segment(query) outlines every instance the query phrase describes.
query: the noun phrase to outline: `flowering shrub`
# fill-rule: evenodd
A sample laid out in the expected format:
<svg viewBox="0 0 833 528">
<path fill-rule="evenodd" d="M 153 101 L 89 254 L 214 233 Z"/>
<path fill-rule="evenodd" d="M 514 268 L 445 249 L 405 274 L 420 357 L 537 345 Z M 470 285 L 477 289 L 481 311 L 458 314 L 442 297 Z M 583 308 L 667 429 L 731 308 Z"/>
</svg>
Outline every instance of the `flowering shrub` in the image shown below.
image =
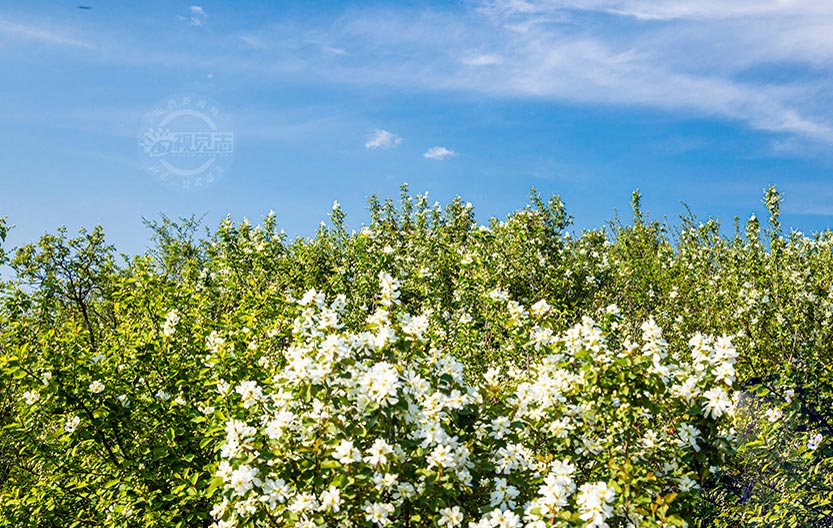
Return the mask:
<svg viewBox="0 0 833 528">
<path fill-rule="evenodd" d="M 195 219 L 150 221 L 152 245 L 143 255 L 121 258 L 97 228 L 69 239 L 64 229 L 16 249 L 5 243 L 11 224 L 0 220 L 0 526 L 206 526 L 212 523 L 435 526 L 590 525 L 829 526 L 833 485 L 833 387 L 829 383 L 833 329 L 833 235 L 781 231 L 779 193 L 767 190 L 768 223 L 754 216 L 731 232 L 713 218 L 701 223 L 688 213 L 677 226 L 649 220 L 635 192 L 633 223 L 611 222 L 601 229 L 570 233 L 570 218 L 558 196 L 545 202 L 533 192 L 528 207 L 478 225 L 471 205 L 457 198 L 444 207 L 403 190 L 400 203 L 370 199 L 370 223 L 350 233 L 338 203 L 313 237 L 287 240 L 272 212 L 259 225 L 227 219 L 202 239 Z"/>
<path fill-rule="evenodd" d="M 303 308 L 293 326 L 294 339 L 264 381 L 242 380 L 235 387 L 221 383 L 220 392 L 227 409 L 217 481 L 224 491 L 213 512 L 219 527 L 277 524 L 281 526 L 415 526 L 542 527 L 554 524 L 599 527 L 623 525 L 682 525 L 692 506 L 692 494 L 731 446 L 726 425 L 735 408 L 729 397 L 737 354 L 728 339 L 692 338 L 690 355 L 674 356 L 653 320 L 643 324 L 640 343 L 622 339 L 622 318 L 613 306 L 599 326 L 589 318 L 557 338 L 547 320 L 548 305 L 542 301 L 527 310 L 498 291 L 492 296 L 505 310 L 519 347 L 535 347 L 545 359 L 528 371 L 490 369 L 481 384 L 466 381 L 463 365 L 443 350 L 442 328 L 432 325 L 428 314 L 415 316 L 398 309 L 398 281 L 382 272 L 379 308 L 369 316 L 365 326 L 351 333 L 338 319 L 345 302 L 339 297 L 328 307 L 324 296 L 312 290 L 299 301 Z"/>
</svg>

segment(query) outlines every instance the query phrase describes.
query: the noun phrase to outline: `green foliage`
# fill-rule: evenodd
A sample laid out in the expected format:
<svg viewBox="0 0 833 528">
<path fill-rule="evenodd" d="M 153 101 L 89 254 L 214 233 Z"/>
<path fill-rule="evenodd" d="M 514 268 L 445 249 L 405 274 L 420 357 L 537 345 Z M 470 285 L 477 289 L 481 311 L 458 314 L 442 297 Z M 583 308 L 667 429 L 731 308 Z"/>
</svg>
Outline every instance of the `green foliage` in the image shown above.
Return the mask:
<svg viewBox="0 0 833 528">
<path fill-rule="evenodd" d="M 216 477 L 228 419 L 244 419 L 237 396 L 218 393 L 220 379 L 232 390 L 247 380 L 274 391 L 274 375 L 287 367 L 286 351 L 300 342 L 295 321 L 300 300 L 312 290 L 330 300 L 346 295 L 336 334 L 365 331 L 368 316 L 389 305 L 379 290 L 379 273 L 386 272 L 400 281 L 395 312 L 426 316 L 427 350 L 394 345 L 387 360 L 402 371 L 433 347 L 465 365 L 465 386 L 482 387 L 497 368 L 506 374 L 504 392 L 534 380 L 555 345 L 530 346 L 531 318 L 517 326 L 510 314 L 527 312 L 542 298 L 548 303 L 545 327 L 558 337 L 588 316 L 598 319 L 614 303 L 626 317 L 604 332 L 617 347 L 653 318 L 678 365 L 692 335 L 729 335 L 740 354 L 730 376 L 741 391 L 734 426 L 734 454 L 722 461 L 718 430 L 699 424 L 711 452 L 684 462 L 699 490 L 658 494 L 640 507 L 663 509 L 694 526 L 830 526 L 833 513 L 833 385 L 830 381 L 833 355 L 833 233 L 784 233 L 780 221 L 781 194 L 771 186 L 763 198 L 770 216 L 764 227 L 754 216 L 724 237 L 718 219 L 699 221 L 689 212 L 675 224 L 650 220 L 638 192 L 634 192 L 632 225 L 616 222 L 576 235 L 568 231 L 571 219 L 558 196 L 545 201 L 533 190 L 527 207 L 477 226 L 472 206 L 458 198 L 442 207 L 403 188 L 398 202 L 370 197 L 370 223 L 357 232 L 347 230 L 344 211 L 336 204 L 314 237 L 287 240 L 272 212 L 257 226 L 228 219 L 203 236 L 198 218 L 146 220 L 154 245 L 143 255 L 119 256 L 99 228 L 69 238 L 64 228 L 15 250 L 4 245 L 11 226 L 0 217 L 0 266 L 6 266 L 0 296 L 0 526 L 206 526 L 212 522 L 210 511 L 229 492 Z M 657 485 L 650 461 L 601 456 L 584 460 L 577 483 L 608 482 L 620 500 L 626 491 L 615 472 L 624 471 L 643 492 Z M 581 374 L 596 377 L 599 404 L 636 397 L 650 380 L 631 359 L 616 357 L 611 365 Z M 513 413 L 506 393 L 473 408 L 472 418 L 454 416 L 455 428 L 475 427 L 476 417 Z M 604 425 L 634 418 L 610 405 L 598 415 Z M 438 484 L 437 495 L 449 508 L 460 490 L 448 482 Z M 546 442 L 526 445 L 541 456 L 568 455 Z M 643 402 L 644 408 L 680 416 L 672 404 Z M 464 513 L 488 503 L 488 495 L 473 493 Z M 540 481 L 529 475 L 524 500 L 531 500 Z M 340 471 L 336 466 L 315 474 L 321 485 Z M 413 517 L 396 525 L 424 526 L 426 517 Z M 380 423 L 399 428 L 390 413 Z M 352 425 L 369 431 L 371 422 Z"/>
</svg>

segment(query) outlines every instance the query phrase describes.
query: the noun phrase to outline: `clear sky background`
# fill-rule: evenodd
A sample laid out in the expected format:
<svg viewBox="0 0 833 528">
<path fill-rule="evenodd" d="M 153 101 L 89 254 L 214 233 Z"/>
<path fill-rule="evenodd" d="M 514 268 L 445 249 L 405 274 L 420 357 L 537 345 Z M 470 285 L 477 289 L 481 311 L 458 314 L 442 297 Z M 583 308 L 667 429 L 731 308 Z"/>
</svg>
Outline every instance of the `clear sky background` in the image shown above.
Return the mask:
<svg viewBox="0 0 833 528">
<path fill-rule="evenodd" d="M 365 201 L 368 194 L 396 195 L 402 182 L 442 203 L 458 195 L 473 203 L 480 220 L 504 215 L 524 205 L 530 187 L 563 197 L 579 228 L 600 226 L 618 210 L 627 216 L 631 191 L 639 187 L 651 216 L 677 218 L 685 201 L 699 217 L 718 216 L 729 226 L 734 216 L 762 215 L 762 189 L 774 182 L 785 195 L 783 222 L 806 232 L 828 228 L 833 217 L 833 3 L 828 0 L 508 0 L 448 2 L 312 2 L 30 1 L 0 3 L 0 213 L 18 226 L 11 239 L 18 244 L 65 224 L 70 230 L 102 224 L 120 251 L 140 252 L 148 239 L 140 218 L 202 214 L 211 226 L 227 214 L 257 222 L 272 209 L 289 235 L 310 235 L 337 198 L 354 228 L 367 219 Z M 224 179 L 204 189 L 187 191 L 159 183 L 144 171 L 137 147 L 141 119 L 160 98 L 186 92 L 205 94 L 217 101 L 234 121 L 236 140 L 233 166 Z"/>
</svg>

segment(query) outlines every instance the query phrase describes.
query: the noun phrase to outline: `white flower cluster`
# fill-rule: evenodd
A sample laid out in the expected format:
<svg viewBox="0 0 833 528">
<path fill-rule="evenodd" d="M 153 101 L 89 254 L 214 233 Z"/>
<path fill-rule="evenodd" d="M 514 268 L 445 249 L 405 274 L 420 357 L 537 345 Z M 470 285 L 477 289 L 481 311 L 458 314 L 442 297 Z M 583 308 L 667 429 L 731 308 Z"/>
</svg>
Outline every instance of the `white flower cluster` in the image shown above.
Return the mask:
<svg viewBox="0 0 833 528">
<path fill-rule="evenodd" d="M 167 314 L 162 333 L 166 337 L 171 337 L 175 333 L 177 325 L 180 321 L 180 316 L 176 310 L 172 310 Z"/>
<path fill-rule="evenodd" d="M 710 438 L 698 421 L 684 422 L 687 406 L 706 402 L 701 421 L 715 420 L 727 413 L 703 390 L 736 356 L 729 341 L 702 339 L 693 343 L 695 364 L 682 367 L 669 353 L 661 331 L 652 320 L 643 325 L 643 344 L 622 344 L 589 318 L 557 337 L 544 321 L 550 307 L 542 300 L 528 310 L 498 290 L 490 298 L 506 305 L 510 325 L 521 328 L 519 346 L 548 354 L 527 371 L 511 370 L 507 377 L 490 368 L 481 387 L 467 383 L 462 364 L 427 336 L 431 312 L 418 316 L 395 313 L 400 283 L 381 272 L 381 308 L 369 316 L 366 327 L 356 332 L 345 331 L 338 315 L 346 303 L 342 297 L 328 306 L 325 296 L 311 290 L 299 300 L 300 313 L 293 326 L 295 341 L 283 350 L 283 363 L 268 381 L 240 380 L 234 387 L 220 379 L 217 391 L 231 402 L 216 475 L 223 483 L 222 501 L 214 507 L 215 527 L 228 528 L 266 517 L 283 525 L 318 527 L 399 525 L 403 512 L 418 513 L 423 524 L 454 528 L 468 522 L 468 528 L 517 527 L 545 528 L 561 513 L 576 515 L 589 527 L 602 528 L 614 517 L 637 519 L 652 513 L 627 511 L 605 469 L 615 462 L 641 467 L 646 481 L 656 482 L 646 493 L 653 496 L 696 489 L 697 485 L 683 459 Z M 618 381 L 626 364 L 635 371 L 635 387 L 605 381 L 614 376 Z M 703 356 L 711 367 L 703 369 L 696 359 Z M 619 320 L 618 310 L 608 310 L 607 317 Z M 476 504 L 489 504 L 484 514 Z M 722 392 L 728 378 L 718 380 Z"/>
</svg>

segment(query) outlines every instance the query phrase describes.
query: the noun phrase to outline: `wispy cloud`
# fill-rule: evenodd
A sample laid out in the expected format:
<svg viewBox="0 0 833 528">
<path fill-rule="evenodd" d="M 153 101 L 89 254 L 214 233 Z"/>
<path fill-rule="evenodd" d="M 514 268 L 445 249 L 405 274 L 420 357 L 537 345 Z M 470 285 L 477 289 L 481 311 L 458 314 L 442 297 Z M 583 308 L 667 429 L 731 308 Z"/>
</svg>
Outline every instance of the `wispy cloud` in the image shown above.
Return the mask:
<svg viewBox="0 0 833 528">
<path fill-rule="evenodd" d="M 489 97 L 530 99 L 566 103 L 657 109 L 681 118 L 705 118 L 731 122 L 767 133 L 778 139 L 833 145 L 833 3 L 823 0 L 493 0 L 435 8 L 370 7 L 326 14 L 311 20 L 270 20 L 216 35 L 216 52 L 209 55 L 180 49 L 172 55 L 170 42 L 148 43 L 138 52 L 129 40 L 110 43 L 101 55 L 111 61 L 163 62 L 188 67 L 258 74 L 254 82 L 268 83 L 292 75 L 293 81 L 440 93 L 466 93 Z M 59 45 L 88 47 L 91 43 L 67 33 L 14 23 L 0 17 L 0 34 Z M 381 129 L 367 140 L 366 149 L 392 148 L 402 139 Z M 203 6 L 193 5 L 182 19 L 193 25 L 206 25 L 210 19 Z M 251 50 L 265 51 L 255 59 Z"/>
<path fill-rule="evenodd" d="M 442 146 L 436 146 L 427 150 L 423 155 L 424 158 L 434 160 L 444 160 L 448 158 L 454 157 L 458 154 L 454 151 Z"/>
<path fill-rule="evenodd" d="M 203 7 L 198 5 L 191 5 L 189 9 L 191 14 L 187 17 L 179 17 L 184 20 L 187 20 L 190 25 L 197 27 L 203 26 L 208 20 L 208 16 L 205 11 Z"/>
<path fill-rule="evenodd" d="M 461 61 L 463 64 L 471 66 L 483 66 L 498 65 L 503 63 L 503 59 L 500 55 L 494 54 L 479 54 L 465 57 Z"/>
<path fill-rule="evenodd" d="M 238 36 L 240 41 L 241 41 L 250 47 L 257 50 L 262 50 L 266 48 L 266 46 L 261 40 L 256 37 L 251 36 L 247 35 Z"/>
<path fill-rule="evenodd" d="M 833 4 L 824 0 L 493 0 L 481 3 L 480 9 L 487 13 L 503 15 L 510 14 L 540 15 L 547 14 L 562 14 L 566 11 L 585 11 L 600 12 L 646 20 L 698 19 L 703 20 L 779 16 L 833 15 Z"/>
<path fill-rule="evenodd" d="M 401 137 L 386 130 L 380 129 L 375 129 L 369 136 L 365 144 L 365 148 L 368 150 L 393 148 L 401 144 L 403 140 Z"/>
<path fill-rule="evenodd" d="M 6 19 L 0 18 L 0 34 L 10 37 L 16 40 L 22 40 L 35 41 L 46 44 L 66 47 L 87 48 L 93 48 L 93 43 L 87 40 L 71 36 L 61 30 L 57 30 L 18 23 Z"/>
<path fill-rule="evenodd" d="M 596 105 L 638 106 L 672 112 L 683 118 L 706 118 L 734 121 L 756 130 L 799 137 L 833 146 L 833 37 L 833 4 L 819 1 L 683 0 L 587 0 L 500 0 L 483 4 L 464 15 L 442 11 L 363 13 L 345 23 L 341 37 L 366 50 L 364 63 L 328 70 L 331 77 L 350 82 L 416 87 L 436 91 L 464 91 L 503 97 L 542 99 Z M 799 79 L 779 73 L 779 68 L 804 68 Z M 453 50 L 494 50 L 459 56 Z"/>
</svg>

